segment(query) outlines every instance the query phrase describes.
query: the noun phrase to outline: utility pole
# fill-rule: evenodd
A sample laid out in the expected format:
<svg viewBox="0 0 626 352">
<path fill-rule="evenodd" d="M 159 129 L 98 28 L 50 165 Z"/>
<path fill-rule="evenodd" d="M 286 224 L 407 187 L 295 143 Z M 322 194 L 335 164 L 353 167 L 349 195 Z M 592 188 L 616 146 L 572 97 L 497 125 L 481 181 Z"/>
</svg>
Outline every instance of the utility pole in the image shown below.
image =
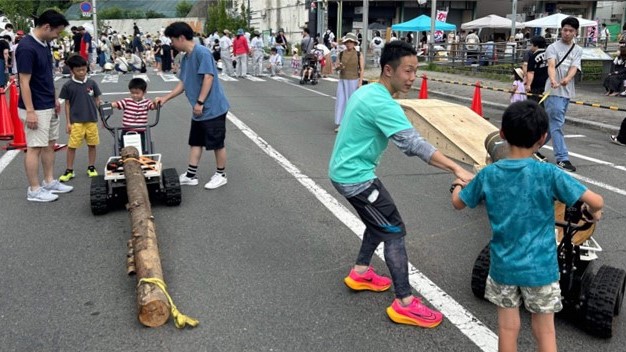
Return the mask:
<svg viewBox="0 0 626 352">
<path fill-rule="evenodd" d="M 99 39 L 97 23 L 97 13 L 96 0 L 92 0 L 92 16 L 94 31 L 95 42 L 98 43 L 99 43 L 100 39 Z"/>
<path fill-rule="evenodd" d="M 434 58 L 433 56 L 433 52 L 435 43 L 435 34 L 436 14 L 437 0 L 432 0 L 431 5 L 431 22 L 430 35 L 429 46 L 428 50 L 429 62 L 432 62 Z M 416 41 L 420 39 L 415 37 Z M 419 37 L 419 33 L 418 31 L 418 35 Z"/>
<path fill-rule="evenodd" d="M 517 0 L 512 0 L 512 21 L 511 32 L 511 36 L 515 36 L 516 32 L 516 28 L 517 8 Z"/>
<path fill-rule="evenodd" d="M 367 33 L 369 14 L 369 0 L 363 0 L 363 19 L 362 24 L 363 22 L 362 44 L 360 48 L 364 61 L 366 67 L 367 65 L 367 48 L 368 48 L 367 44 L 368 42 Z"/>
</svg>

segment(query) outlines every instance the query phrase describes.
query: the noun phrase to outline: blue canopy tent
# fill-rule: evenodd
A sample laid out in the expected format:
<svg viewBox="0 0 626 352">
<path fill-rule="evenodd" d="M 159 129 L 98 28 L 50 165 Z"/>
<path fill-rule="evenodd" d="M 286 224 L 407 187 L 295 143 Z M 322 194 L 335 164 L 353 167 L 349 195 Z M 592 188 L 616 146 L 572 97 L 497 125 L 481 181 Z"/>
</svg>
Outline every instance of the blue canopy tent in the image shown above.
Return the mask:
<svg viewBox="0 0 626 352">
<path fill-rule="evenodd" d="M 420 16 L 405 22 L 393 25 L 392 24 L 392 29 L 396 31 L 418 32 L 425 31 L 430 31 L 431 27 L 431 17 L 424 15 Z M 435 30 L 449 31 L 456 30 L 456 25 L 444 22 L 439 21 L 435 21 Z"/>
</svg>

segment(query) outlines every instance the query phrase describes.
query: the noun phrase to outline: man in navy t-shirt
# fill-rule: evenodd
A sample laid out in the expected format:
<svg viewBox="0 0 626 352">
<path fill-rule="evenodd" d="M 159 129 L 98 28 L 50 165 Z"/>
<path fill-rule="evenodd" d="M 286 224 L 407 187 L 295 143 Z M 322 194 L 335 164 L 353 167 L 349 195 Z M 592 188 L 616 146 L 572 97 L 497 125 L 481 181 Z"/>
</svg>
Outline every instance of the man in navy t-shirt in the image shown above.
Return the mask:
<svg viewBox="0 0 626 352">
<path fill-rule="evenodd" d="M 60 104 L 56 101 L 53 74 L 53 66 L 51 50 L 48 42 L 58 37 L 60 32 L 69 24 L 63 15 L 53 10 L 46 10 L 35 21 L 35 28 L 21 40 L 16 52 L 16 57 L 20 86 L 20 94 L 18 106 L 18 111 L 20 118 L 24 124 L 27 147 L 27 152 L 25 156 L 25 167 L 29 185 L 27 192 L 27 200 L 38 202 L 48 202 L 56 200 L 58 196 L 54 193 L 66 193 L 71 191 L 73 187 L 62 184 L 53 177 L 54 161 L 54 146 L 59 134 L 59 120 L 57 115 L 60 111 Z M 44 178 L 41 186 L 39 180 L 39 163 L 41 159 Z"/>
</svg>

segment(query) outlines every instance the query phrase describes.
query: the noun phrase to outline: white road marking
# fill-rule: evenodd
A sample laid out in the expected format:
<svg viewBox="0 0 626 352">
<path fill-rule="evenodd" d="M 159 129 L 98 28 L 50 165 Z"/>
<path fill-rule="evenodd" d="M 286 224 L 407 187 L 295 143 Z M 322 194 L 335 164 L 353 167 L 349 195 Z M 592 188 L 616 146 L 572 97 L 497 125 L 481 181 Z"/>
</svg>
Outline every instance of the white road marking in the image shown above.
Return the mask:
<svg viewBox="0 0 626 352">
<path fill-rule="evenodd" d="M 140 78 L 147 82 L 151 81 L 150 80 L 147 74 L 135 74 L 134 73 L 133 78 Z"/>
<path fill-rule="evenodd" d="M 585 135 L 578 134 L 576 135 L 564 135 L 564 138 L 584 138 L 587 136 Z"/>
<path fill-rule="evenodd" d="M 237 79 L 232 77 L 225 74 L 220 74 L 218 75 L 219 79 L 220 79 L 224 81 L 233 81 L 235 82 L 239 80 Z"/>
<path fill-rule="evenodd" d="M 165 82 L 176 82 L 181 81 L 176 76 L 175 74 L 167 73 L 163 73 L 159 74 Z"/>
<path fill-rule="evenodd" d="M 583 155 L 577 153 L 569 152 L 569 155 L 580 159 L 589 161 L 594 163 L 611 167 L 622 171 L 626 171 L 626 166 L 618 165 L 614 163 L 590 157 Z M 544 146 L 542 147 L 550 150 L 553 150 L 553 147 L 549 146 Z"/>
<path fill-rule="evenodd" d="M 462 306 L 423 274 L 409 262 L 409 279 L 413 287 L 463 333 L 483 351 L 497 351 L 497 335 L 493 332 Z M 263 151 L 272 158 L 308 190 L 329 210 L 361 239 L 364 230 L 364 226 L 358 217 L 353 214 L 336 199 L 300 170 L 233 114 L 229 112 L 227 116 L 230 122 L 234 124 Z M 382 245 L 376 251 L 378 257 L 384 260 Z"/>
<path fill-rule="evenodd" d="M 261 78 L 250 75 L 249 75 L 245 77 L 247 78 L 245 79 L 251 80 L 249 81 L 260 82 L 264 82 L 267 80 L 261 79 Z"/>
<path fill-rule="evenodd" d="M 101 83 L 118 83 L 119 79 L 119 75 L 115 74 L 105 74 L 102 79 Z"/>
<path fill-rule="evenodd" d="M 19 153 L 21 151 L 17 150 L 10 150 L 5 153 L 1 158 L 0 156 L 0 175 L 4 170 Z"/>
<path fill-rule="evenodd" d="M 329 77 L 324 77 L 326 78 L 322 78 L 322 80 L 333 82 L 339 82 L 339 80 L 335 78 Z"/>
</svg>

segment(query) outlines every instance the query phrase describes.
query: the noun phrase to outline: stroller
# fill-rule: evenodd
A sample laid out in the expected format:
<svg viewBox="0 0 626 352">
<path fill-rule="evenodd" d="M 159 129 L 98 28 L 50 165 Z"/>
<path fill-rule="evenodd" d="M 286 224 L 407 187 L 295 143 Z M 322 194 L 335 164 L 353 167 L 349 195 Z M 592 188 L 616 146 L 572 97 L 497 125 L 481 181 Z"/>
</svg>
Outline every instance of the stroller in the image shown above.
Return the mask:
<svg viewBox="0 0 626 352">
<path fill-rule="evenodd" d="M 307 82 L 311 82 L 311 85 L 316 85 L 318 82 L 318 61 L 316 53 L 308 53 L 303 58 L 303 63 L 301 73 L 301 78 L 299 82 L 301 85 Z"/>
</svg>

